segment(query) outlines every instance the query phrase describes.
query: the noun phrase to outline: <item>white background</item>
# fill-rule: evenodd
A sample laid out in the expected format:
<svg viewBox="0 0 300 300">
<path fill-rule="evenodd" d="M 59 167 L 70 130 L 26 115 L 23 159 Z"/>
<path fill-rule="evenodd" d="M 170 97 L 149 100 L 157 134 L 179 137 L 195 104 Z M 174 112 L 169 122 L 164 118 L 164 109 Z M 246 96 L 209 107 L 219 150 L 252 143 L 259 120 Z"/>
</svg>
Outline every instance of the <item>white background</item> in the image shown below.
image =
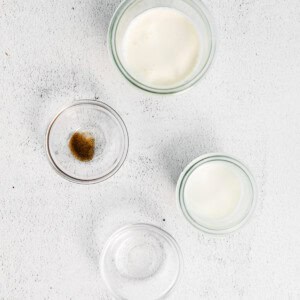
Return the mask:
<svg viewBox="0 0 300 300">
<path fill-rule="evenodd" d="M 185 261 L 184 279 L 170 299 L 300 299 L 300 293 L 300 63 L 300 0 L 283 1 L 269 0 L 207 0 L 206 4 L 214 17 L 218 35 L 216 59 L 208 74 L 197 86 L 183 94 L 170 96 L 157 96 L 144 93 L 132 87 L 120 76 L 108 57 L 106 37 L 109 21 L 119 1 L 83 0 L 0 0 L 0 265 L 0 299 L 111 299 L 100 277 L 98 261 L 104 242 L 115 229 L 131 222 L 148 222 L 158 225 L 172 234 L 181 246 Z M 60 107 L 74 100 L 83 98 L 98 99 L 107 103 L 118 111 L 127 125 L 130 137 L 130 150 L 126 161 L 120 171 L 106 182 L 90 186 L 82 186 L 67 182 L 54 172 L 47 161 L 43 145 L 46 127 Z M 224 237 L 215 237 L 203 234 L 189 225 L 176 209 L 174 195 L 175 182 L 185 165 L 199 155 L 215 151 L 228 153 L 238 157 L 248 165 L 256 177 L 259 195 L 257 208 L 251 221 L 238 232 Z"/>
</svg>

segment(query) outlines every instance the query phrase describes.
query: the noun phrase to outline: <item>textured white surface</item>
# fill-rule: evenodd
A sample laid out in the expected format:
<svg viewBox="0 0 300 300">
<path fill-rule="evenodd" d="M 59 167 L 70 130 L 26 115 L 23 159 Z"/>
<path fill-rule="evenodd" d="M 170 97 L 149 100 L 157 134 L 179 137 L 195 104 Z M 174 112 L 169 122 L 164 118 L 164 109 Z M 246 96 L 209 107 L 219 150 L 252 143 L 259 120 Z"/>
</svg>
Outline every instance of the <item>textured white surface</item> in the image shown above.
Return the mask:
<svg viewBox="0 0 300 300">
<path fill-rule="evenodd" d="M 118 73 L 108 58 L 106 34 L 110 18 L 119 1 L 81 0 L 0 0 L 0 158 L 0 299 L 111 299 L 104 286 L 99 274 L 98 261 L 104 242 L 115 229 L 130 222 L 151 222 L 169 231 L 181 245 L 185 260 L 185 272 L 183 280 L 170 299 L 300 299 L 300 173 L 300 101 L 300 0 L 248 0 L 205 1 L 214 16 L 218 34 L 218 47 L 214 64 L 205 78 L 194 89 L 179 95 L 162 97 L 144 93 L 130 86 Z M 116 109 L 127 124 L 130 137 L 129 155 L 121 170 L 112 178 L 103 183 L 91 186 L 81 186 L 67 182 L 54 172 L 47 161 L 43 146 L 45 130 L 48 123 L 60 107 L 73 100 L 83 98 L 98 98 Z M 213 151 L 221 151 L 235 155 L 249 165 L 257 180 L 259 195 L 258 205 L 252 220 L 240 231 L 224 237 L 215 237 L 202 234 L 189 225 L 177 211 L 174 198 L 174 185 L 183 167 L 196 156 Z"/>
</svg>

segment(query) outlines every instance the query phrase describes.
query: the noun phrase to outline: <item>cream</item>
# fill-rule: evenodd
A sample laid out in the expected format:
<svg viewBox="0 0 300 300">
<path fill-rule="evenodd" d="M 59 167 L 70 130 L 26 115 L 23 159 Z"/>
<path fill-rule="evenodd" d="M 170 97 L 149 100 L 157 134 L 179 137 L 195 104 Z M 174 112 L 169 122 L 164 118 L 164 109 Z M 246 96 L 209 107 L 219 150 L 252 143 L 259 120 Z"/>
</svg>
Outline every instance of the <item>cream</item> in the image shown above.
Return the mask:
<svg viewBox="0 0 300 300">
<path fill-rule="evenodd" d="M 200 46 L 200 39 L 196 27 L 190 18 L 176 9 L 164 7 L 156 7 L 148 10 L 135 17 L 130 23 L 125 33 L 122 44 L 122 55 L 124 64 L 127 70 L 135 79 L 144 84 L 152 87 L 163 88 L 173 87 L 179 85 L 191 76 L 199 60 Z"/>
<path fill-rule="evenodd" d="M 188 178 L 185 186 L 184 193 L 185 203 L 188 210 L 192 215 L 194 219 L 205 219 L 209 221 L 216 221 L 229 216 L 234 212 L 240 201 L 243 189 L 243 184 L 244 176 L 239 169 L 229 162 L 223 161 L 213 161 L 201 165 L 192 172 Z"/>
</svg>

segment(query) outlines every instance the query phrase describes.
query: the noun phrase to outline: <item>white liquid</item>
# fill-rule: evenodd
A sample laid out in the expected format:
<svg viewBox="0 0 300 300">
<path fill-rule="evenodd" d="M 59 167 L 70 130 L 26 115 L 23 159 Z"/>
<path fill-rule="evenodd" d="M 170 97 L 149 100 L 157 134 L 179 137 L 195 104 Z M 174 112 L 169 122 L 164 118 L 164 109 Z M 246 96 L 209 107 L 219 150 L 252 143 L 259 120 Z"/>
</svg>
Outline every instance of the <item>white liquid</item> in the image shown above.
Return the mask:
<svg viewBox="0 0 300 300">
<path fill-rule="evenodd" d="M 243 175 L 240 170 L 232 164 L 224 161 L 213 161 L 201 165 L 191 173 L 186 183 L 184 192 L 185 204 L 193 218 L 197 219 L 216 220 L 216 221 L 231 215 L 238 205 L 241 198 L 243 182 L 241 181 Z"/>
<path fill-rule="evenodd" d="M 175 9 L 163 7 L 158 7 L 147 10 L 133 19 L 126 30 L 122 46 L 122 53 L 125 66 L 129 73 L 140 82 L 153 87 L 170 87 L 175 86 L 183 82 L 192 74 L 199 59 L 200 44 L 199 37 L 196 26 L 193 23 L 186 15 Z"/>
</svg>

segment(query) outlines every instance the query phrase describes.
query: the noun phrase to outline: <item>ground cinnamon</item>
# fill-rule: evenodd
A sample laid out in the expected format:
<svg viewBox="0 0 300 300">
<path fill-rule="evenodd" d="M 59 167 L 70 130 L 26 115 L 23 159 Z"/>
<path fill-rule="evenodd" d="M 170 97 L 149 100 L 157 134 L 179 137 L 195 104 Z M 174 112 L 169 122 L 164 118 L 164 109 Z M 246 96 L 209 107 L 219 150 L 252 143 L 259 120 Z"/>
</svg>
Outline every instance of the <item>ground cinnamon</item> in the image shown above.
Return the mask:
<svg viewBox="0 0 300 300">
<path fill-rule="evenodd" d="M 75 158 L 81 161 L 89 161 L 93 159 L 95 150 L 95 140 L 89 133 L 85 132 L 75 132 L 72 136 L 69 142 L 69 147 L 71 151 Z"/>
</svg>

